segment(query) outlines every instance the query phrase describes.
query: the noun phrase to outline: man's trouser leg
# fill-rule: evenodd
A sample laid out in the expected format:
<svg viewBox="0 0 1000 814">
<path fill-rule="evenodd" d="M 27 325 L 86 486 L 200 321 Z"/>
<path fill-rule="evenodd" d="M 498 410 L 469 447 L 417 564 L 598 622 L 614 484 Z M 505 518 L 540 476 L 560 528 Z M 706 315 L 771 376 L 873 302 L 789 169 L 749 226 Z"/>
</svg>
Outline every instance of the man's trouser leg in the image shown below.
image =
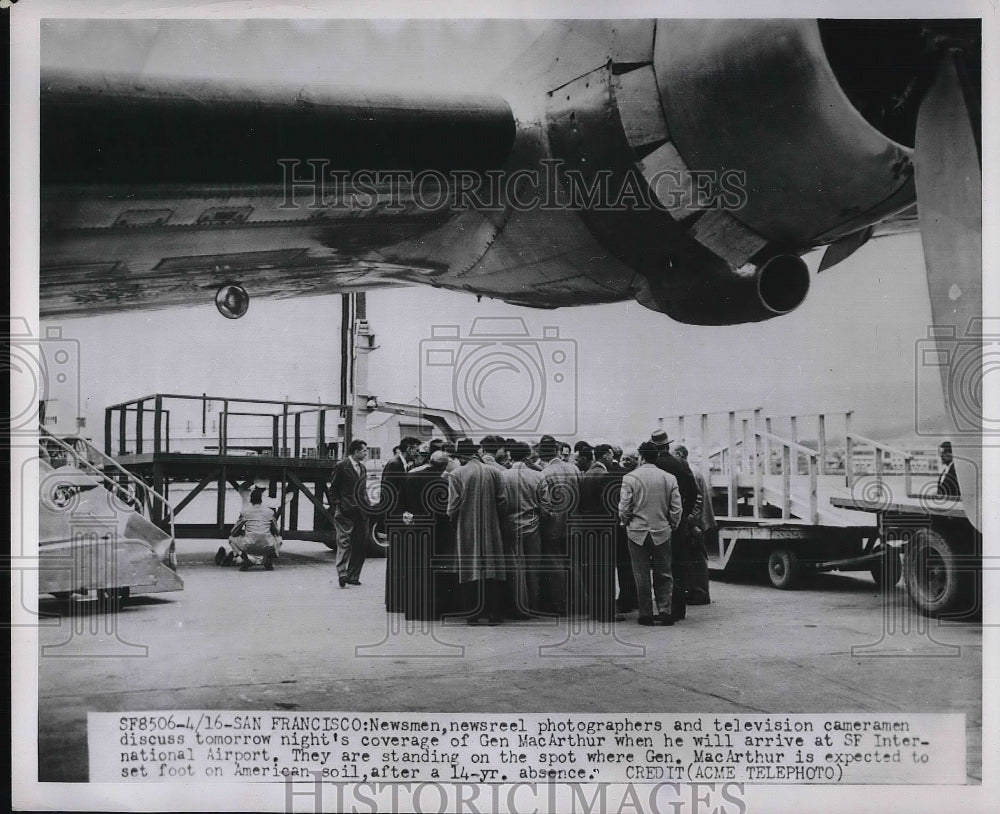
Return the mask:
<svg viewBox="0 0 1000 814">
<path fill-rule="evenodd" d="M 505 539 L 505 547 L 507 551 L 507 578 L 505 588 L 510 615 L 516 617 L 526 615 L 530 612 L 529 606 L 527 580 L 524 549 L 524 533 L 512 526 L 508 530 L 509 535 Z"/>
<path fill-rule="evenodd" d="M 618 580 L 618 589 L 617 608 L 624 613 L 637 609 L 637 595 L 635 579 L 633 571 L 628 538 L 624 527 L 618 525 L 615 530 L 615 555 Z"/>
<path fill-rule="evenodd" d="M 541 594 L 540 577 L 541 555 L 541 535 L 539 529 L 519 532 L 523 557 L 524 579 L 526 590 L 526 597 L 525 606 L 519 609 L 525 613 L 537 612 L 541 610 Z"/>
<path fill-rule="evenodd" d="M 637 544 L 629 538 L 628 543 L 637 595 L 637 601 L 640 617 L 651 617 L 655 615 L 653 606 L 651 572 L 651 550 L 653 546 L 651 536 L 647 534 L 643 544 Z"/>
<path fill-rule="evenodd" d="M 386 561 L 385 584 L 385 603 L 387 612 L 393 613 L 404 611 L 404 575 L 402 564 L 404 558 L 403 539 L 406 528 L 400 519 L 388 518 L 385 522 L 385 529 L 388 544 Z"/>
<path fill-rule="evenodd" d="M 653 549 L 650 555 L 653 589 L 655 597 L 658 614 L 673 614 L 672 595 L 678 591 L 673 577 L 671 564 L 673 541 L 669 539 L 660 545 L 653 545 Z"/>
<path fill-rule="evenodd" d="M 359 582 L 362 569 L 367 557 L 368 527 L 368 520 L 366 516 L 361 515 L 354 520 L 354 524 L 351 534 L 351 549 L 348 564 L 347 579 Z"/>
<path fill-rule="evenodd" d="M 672 617 L 676 620 L 684 619 L 686 614 L 686 587 L 685 573 L 687 545 L 686 521 L 682 521 L 681 526 L 674 530 L 671 540 L 670 569 L 672 576 L 672 595 L 670 612 Z"/>
<path fill-rule="evenodd" d="M 686 577 L 687 589 L 687 599 L 689 603 L 707 603 L 710 598 L 708 564 L 704 533 L 700 529 L 688 535 L 688 552 Z"/>
<path fill-rule="evenodd" d="M 344 515 L 338 509 L 333 516 L 337 542 L 337 560 L 336 565 L 339 577 L 343 579 L 349 579 L 352 550 L 352 542 L 355 525 L 355 521 L 350 517 Z"/>
<path fill-rule="evenodd" d="M 613 621 L 615 616 L 614 572 L 615 542 L 615 528 L 610 522 L 605 526 L 599 526 L 592 531 L 589 555 L 588 578 L 587 587 L 590 617 L 596 620 Z"/>
<path fill-rule="evenodd" d="M 550 523 L 543 529 L 542 540 L 543 582 L 546 587 L 546 610 L 561 615 L 567 613 L 567 589 L 569 573 L 569 560 L 567 546 L 565 523 Z"/>
</svg>

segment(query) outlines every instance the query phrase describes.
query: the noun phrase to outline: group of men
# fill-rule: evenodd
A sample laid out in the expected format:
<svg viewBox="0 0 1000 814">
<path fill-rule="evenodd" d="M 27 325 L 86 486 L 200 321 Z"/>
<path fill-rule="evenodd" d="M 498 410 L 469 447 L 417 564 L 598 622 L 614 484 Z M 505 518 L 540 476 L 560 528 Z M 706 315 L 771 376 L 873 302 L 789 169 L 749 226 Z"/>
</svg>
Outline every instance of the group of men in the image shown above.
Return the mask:
<svg viewBox="0 0 1000 814">
<path fill-rule="evenodd" d="M 687 450 L 679 445 L 672 454 L 668 435 L 660 429 L 634 451 L 580 441 L 573 448 L 546 435 L 535 444 L 489 435 L 477 443 L 467 438 L 451 445 L 439 439 L 423 445 L 417 438 L 404 437 L 383 470 L 378 502 L 368 497 L 365 441 L 351 441 L 347 457 L 335 466 L 329 494 L 338 542 L 337 568 L 340 588 L 359 585 L 369 533 L 373 524 L 386 536 L 388 548 L 385 593 L 386 611 L 422 620 L 464 615 L 468 624 L 499 625 L 506 619 L 575 614 L 606 622 L 621 621 L 636 609 L 641 626 L 672 625 L 686 616 L 686 606 L 710 603 L 706 545 L 716 527 L 706 483 L 687 466 Z"/>
</svg>

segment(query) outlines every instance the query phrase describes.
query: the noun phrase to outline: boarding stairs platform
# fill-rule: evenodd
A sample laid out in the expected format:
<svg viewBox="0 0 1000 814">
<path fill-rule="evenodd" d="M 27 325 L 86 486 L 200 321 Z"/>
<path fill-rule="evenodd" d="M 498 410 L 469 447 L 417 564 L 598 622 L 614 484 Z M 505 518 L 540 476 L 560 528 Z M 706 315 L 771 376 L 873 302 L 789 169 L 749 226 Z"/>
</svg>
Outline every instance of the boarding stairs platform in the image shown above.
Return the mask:
<svg viewBox="0 0 1000 814">
<path fill-rule="evenodd" d="M 71 504 L 74 492 L 100 485 L 126 508 L 137 513 L 154 525 L 174 536 L 174 511 L 165 497 L 140 478 L 136 476 L 82 437 L 59 437 L 39 425 L 39 436 L 42 459 L 45 463 L 41 485 L 41 497 L 58 510 Z"/>
<path fill-rule="evenodd" d="M 671 436 L 688 446 L 691 466 L 709 486 L 719 530 L 717 545 L 713 542 L 709 552 L 711 569 L 720 572 L 765 565 L 775 587 L 791 587 L 807 571 L 852 570 L 870 571 L 878 578 L 897 573 L 898 557 L 881 543 L 875 515 L 834 505 L 861 496 L 868 502 L 913 494 L 912 454 L 854 432 L 851 412 L 788 416 L 765 415 L 760 408 L 722 413 L 674 417 Z M 827 431 L 832 423 L 837 423 L 836 446 L 828 443 Z M 810 443 L 799 440 L 808 418 Z M 886 460 L 901 464 L 890 472 Z M 868 472 L 860 458 L 873 462 Z M 780 426 L 788 435 L 774 432 Z"/>
</svg>

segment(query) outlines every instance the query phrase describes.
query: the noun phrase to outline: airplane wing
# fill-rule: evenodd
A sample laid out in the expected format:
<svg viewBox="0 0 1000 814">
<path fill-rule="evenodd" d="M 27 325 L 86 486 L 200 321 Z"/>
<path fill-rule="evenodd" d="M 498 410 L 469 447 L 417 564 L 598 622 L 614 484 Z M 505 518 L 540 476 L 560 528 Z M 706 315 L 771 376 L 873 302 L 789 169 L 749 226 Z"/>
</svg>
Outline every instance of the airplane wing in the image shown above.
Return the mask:
<svg viewBox="0 0 1000 814">
<path fill-rule="evenodd" d="M 376 94 L 337 88 L 321 81 L 298 85 L 103 75 L 92 66 L 41 74 L 41 311 L 49 317 L 226 300 L 230 293 L 276 297 L 342 292 L 387 285 L 426 284 L 544 308 L 634 299 L 681 322 L 712 325 L 759 321 L 790 312 L 806 298 L 811 276 L 800 255 L 829 244 L 825 269 L 860 248 L 877 227 L 911 211 L 916 199 L 913 147 L 916 121 L 936 56 L 946 51 L 979 59 L 979 21 L 763 20 L 594 20 L 556 22 L 503 73 L 497 86 L 479 94 Z"/>
<path fill-rule="evenodd" d="M 44 74 L 41 88 L 42 314 L 49 317 L 209 302 L 221 286 L 237 283 L 261 298 L 315 295 L 429 281 L 460 260 L 448 247 L 459 244 L 469 220 L 429 205 L 433 184 L 453 170 L 474 173 L 502 165 L 515 137 L 509 105 L 499 96 L 400 96 L 322 87 L 284 86 L 248 87 L 233 83 L 161 81 L 94 74 Z M 342 177 L 354 174 L 349 189 Z"/>
</svg>

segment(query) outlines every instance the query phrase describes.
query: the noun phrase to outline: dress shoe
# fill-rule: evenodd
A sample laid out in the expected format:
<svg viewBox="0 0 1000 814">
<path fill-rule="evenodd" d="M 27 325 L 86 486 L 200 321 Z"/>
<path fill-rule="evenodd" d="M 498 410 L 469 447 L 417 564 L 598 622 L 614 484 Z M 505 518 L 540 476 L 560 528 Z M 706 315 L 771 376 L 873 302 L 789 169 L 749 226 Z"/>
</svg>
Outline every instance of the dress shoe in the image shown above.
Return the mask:
<svg viewBox="0 0 1000 814">
<path fill-rule="evenodd" d="M 692 596 L 688 596 L 685 603 L 690 606 L 693 605 L 707 605 L 711 603 L 710 597 L 697 594 Z"/>
<path fill-rule="evenodd" d="M 638 620 L 638 624 L 644 626 L 654 626 L 654 617 L 650 616 L 639 616 Z"/>
<path fill-rule="evenodd" d="M 249 570 L 251 566 L 249 562 L 247 561 L 243 561 L 239 567 L 239 571 L 244 572 Z"/>
<path fill-rule="evenodd" d="M 357 586 L 361 586 L 361 582 L 358 580 L 346 579 L 348 580 L 345 580 L 347 584 Z"/>
<path fill-rule="evenodd" d="M 273 559 L 272 555 L 266 554 L 263 561 L 263 567 L 265 571 L 274 571 Z"/>
<path fill-rule="evenodd" d="M 348 584 L 348 582 L 345 578 L 341 577 L 339 577 L 339 584 L 340 588 L 346 588 Z"/>
<path fill-rule="evenodd" d="M 658 615 L 656 620 L 659 625 L 664 626 L 674 626 L 674 621 L 673 617 L 669 614 L 662 613 Z"/>
</svg>

